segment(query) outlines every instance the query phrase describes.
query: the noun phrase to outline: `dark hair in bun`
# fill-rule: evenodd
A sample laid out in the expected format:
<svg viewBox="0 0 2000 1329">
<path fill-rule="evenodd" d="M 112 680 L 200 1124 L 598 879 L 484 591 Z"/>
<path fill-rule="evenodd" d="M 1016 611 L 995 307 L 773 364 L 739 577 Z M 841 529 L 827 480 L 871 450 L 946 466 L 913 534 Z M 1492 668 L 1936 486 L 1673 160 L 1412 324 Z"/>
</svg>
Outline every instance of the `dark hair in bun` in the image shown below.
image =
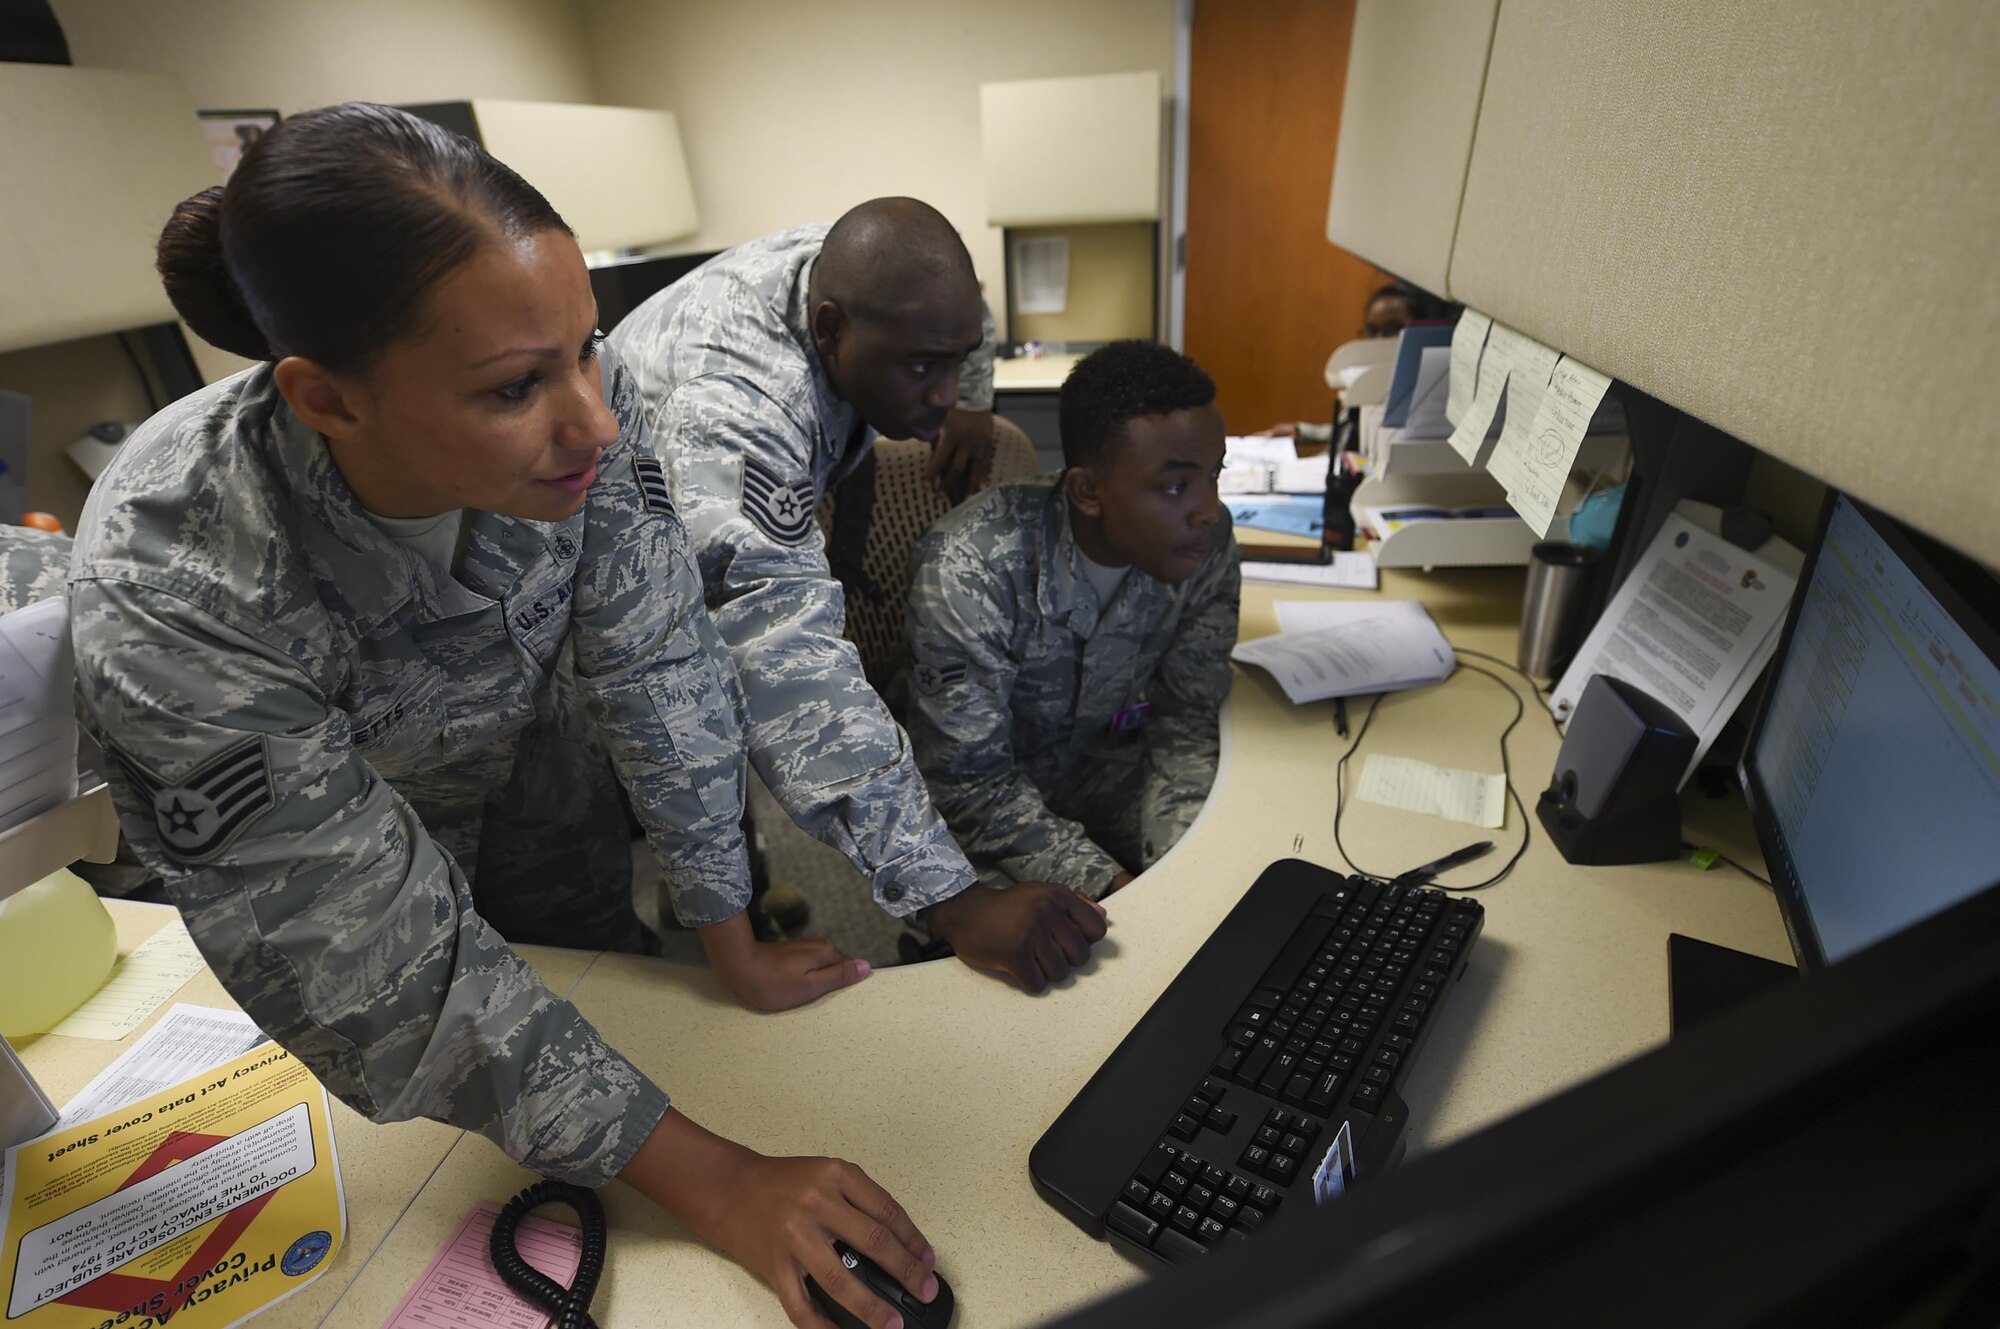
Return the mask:
<svg viewBox="0 0 2000 1329">
<path fill-rule="evenodd" d="M 416 331 L 426 291 L 498 233 L 514 238 L 568 226 L 536 189 L 474 142 L 420 117 L 385 105 L 350 103 L 302 113 L 281 122 L 249 148 L 227 185 L 206 189 L 178 206 L 157 243 L 157 266 L 173 306 L 201 337 L 224 350 L 262 361 L 298 354 L 342 373 L 364 369 L 389 345 Z"/>
</svg>

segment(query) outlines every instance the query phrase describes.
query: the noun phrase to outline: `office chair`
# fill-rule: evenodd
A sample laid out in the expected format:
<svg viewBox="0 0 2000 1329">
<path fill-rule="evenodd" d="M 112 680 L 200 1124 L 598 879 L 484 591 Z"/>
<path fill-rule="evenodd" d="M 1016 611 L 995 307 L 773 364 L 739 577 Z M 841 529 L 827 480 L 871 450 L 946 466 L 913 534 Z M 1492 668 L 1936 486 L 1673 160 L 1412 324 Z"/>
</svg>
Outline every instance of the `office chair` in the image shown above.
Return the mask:
<svg viewBox="0 0 2000 1329">
<path fill-rule="evenodd" d="M 840 504 L 870 501 L 855 490 L 869 478 L 865 467 L 823 500 L 818 515 L 827 537 L 830 558 L 846 589 L 845 636 L 858 647 L 866 678 L 899 717 L 904 711 L 909 665 L 904 623 L 911 578 L 910 561 L 914 543 L 928 526 L 951 509 L 952 503 L 932 487 L 925 473 L 931 447 L 920 440 L 880 440 L 874 448 L 872 500 L 857 570 L 850 555 L 836 549 Z M 1010 421 L 996 417 L 994 457 L 989 477 L 977 489 L 1037 474 L 1037 456 L 1025 433 Z"/>
</svg>

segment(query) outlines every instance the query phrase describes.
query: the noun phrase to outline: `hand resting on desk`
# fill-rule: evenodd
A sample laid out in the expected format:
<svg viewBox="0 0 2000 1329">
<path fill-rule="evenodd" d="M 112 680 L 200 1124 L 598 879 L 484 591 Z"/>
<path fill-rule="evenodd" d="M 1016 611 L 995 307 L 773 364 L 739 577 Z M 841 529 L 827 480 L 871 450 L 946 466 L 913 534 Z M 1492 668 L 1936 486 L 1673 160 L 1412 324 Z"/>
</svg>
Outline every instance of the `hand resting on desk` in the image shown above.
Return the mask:
<svg viewBox="0 0 2000 1329">
<path fill-rule="evenodd" d="M 975 885 L 925 910 L 924 918 L 969 966 L 1012 979 L 1030 993 L 1039 993 L 1049 984 L 1060 981 L 1088 960 L 1091 947 L 1106 934 L 1105 912 L 1101 906 L 1069 888 L 1050 882 L 1022 881 L 1000 890 Z"/>
</svg>

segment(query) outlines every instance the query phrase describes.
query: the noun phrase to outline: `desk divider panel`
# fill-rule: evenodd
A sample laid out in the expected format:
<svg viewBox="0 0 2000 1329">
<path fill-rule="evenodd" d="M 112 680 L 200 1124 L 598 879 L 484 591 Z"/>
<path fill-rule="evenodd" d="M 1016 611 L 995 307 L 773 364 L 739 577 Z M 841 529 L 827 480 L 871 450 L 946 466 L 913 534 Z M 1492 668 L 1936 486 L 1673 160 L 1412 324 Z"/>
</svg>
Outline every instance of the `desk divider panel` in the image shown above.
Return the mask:
<svg viewBox="0 0 2000 1329">
<path fill-rule="evenodd" d="M 1995 452 L 1988 397 L 2000 346 L 2000 174 L 1995 168 L 2000 132 L 2000 10 L 1983 0 L 1911 6 L 1856 0 L 1694 0 L 1668 7 L 1641 0 L 1505 0 L 1499 12 L 1449 275 L 1450 294 L 1988 562 L 2000 565 L 2000 491 L 1988 469 Z"/>
<path fill-rule="evenodd" d="M 1499 0 L 1360 0 L 1356 10 L 1327 223 L 1327 240 L 1435 294 L 1448 295 L 1448 267 Z"/>
</svg>

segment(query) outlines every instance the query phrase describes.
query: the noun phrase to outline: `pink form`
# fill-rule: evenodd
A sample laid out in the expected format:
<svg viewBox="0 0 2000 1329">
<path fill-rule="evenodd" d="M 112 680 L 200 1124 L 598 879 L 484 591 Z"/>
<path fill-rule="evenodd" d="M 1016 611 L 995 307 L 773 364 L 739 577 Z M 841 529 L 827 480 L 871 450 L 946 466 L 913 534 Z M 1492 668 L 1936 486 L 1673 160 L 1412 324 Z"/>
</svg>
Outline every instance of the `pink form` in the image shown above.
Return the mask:
<svg viewBox="0 0 2000 1329">
<path fill-rule="evenodd" d="M 386 1323 L 383 1329 L 542 1329 L 550 1320 L 548 1312 L 509 1289 L 494 1269 L 489 1256 L 489 1240 L 500 1206 L 484 1201 L 473 1208 Z M 580 1262 L 581 1233 L 573 1227 L 531 1215 L 521 1220 L 516 1236 L 516 1248 L 535 1268 L 567 1286 Z"/>
</svg>

